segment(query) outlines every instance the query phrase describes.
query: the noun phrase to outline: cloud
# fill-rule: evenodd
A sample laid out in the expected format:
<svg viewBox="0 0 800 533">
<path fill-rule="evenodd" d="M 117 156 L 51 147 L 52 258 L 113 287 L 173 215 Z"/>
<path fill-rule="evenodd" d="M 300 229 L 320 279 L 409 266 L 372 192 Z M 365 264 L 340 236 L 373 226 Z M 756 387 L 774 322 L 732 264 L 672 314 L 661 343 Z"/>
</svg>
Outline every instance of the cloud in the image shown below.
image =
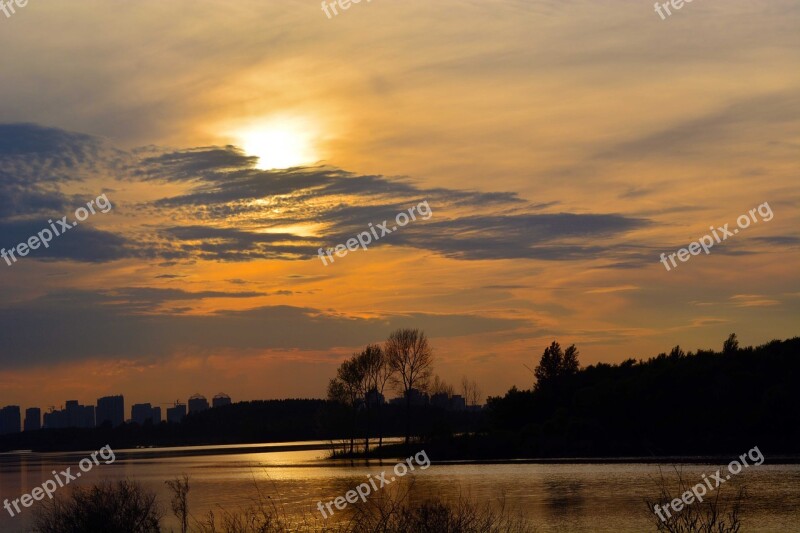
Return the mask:
<svg viewBox="0 0 800 533">
<path fill-rule="evenodd" d="M 85 225 L 78 225 L 58 236 L 54 236 L 48 247 L 39 246 L 37 250 L 31 250 L 27 256 L 19 259 L 27 261 L 34 260 L 69 260 L 93 263 L 106 262 L 131 257 L 139 257 L 146 255 L 146 251 L 142 249 L 124 237 L 115 233 L 101 230 Z M 9 222 L 0 221 L 0 234 L 3 240 L 1 246 L 10 249 L 20 243 L 27 242 L 31 236 L 35 236 L 41 231 L 50 227 L 46 220 L 33 220 L 29 221 Z M 4 264 L 0 263 L 0 269 Z"/>
<path fill-rule="evenodd" d="M 356 346 L 380 340 L 395 328 L 417 326 L 423 322 L 429 337 L 444 337 L 514 330 L 529 325 L 527 320 L 494 318 L 467 314 L 392 314 L 374 318 L 361 318 L 327 313 L 310 307 L 264 306 L 246 310 L 223 310 L 204 315 L 174 314 L 180 307 L 156 313 L 154 307 L 168 302 L 216 298 L 251 298 L 261 293 L 235 293 L 208 291 L 194 293 L 169 289 L 139 288 L 124 288 L 101 292 L 70 290 L 51 293 L 24 303 L 6 304 L 0 307 L 0 362 L 5 368 L 29 366 L 97 358 L 117 358 L 162 357 L 178 351 L 301 349 L 319 350 L 339 346 Z"/>
<path fill-rule="evenodd" d="M 263 259 L 302 259 L 316 255 L 318 248 L 332 247 L 367 229 L 369 225 L 393 220 L 397 213 L 425 200 L 443 221 L 420 221 L 381 241 L 380 246 L 402 245 L 436 252 L 455 259 L 491 259 L 534 258 L 552 260 L 573 260 L 610 252 L 610 246 L 586 244 L 585 240 L 608 238 L 645 226 L 647 220 L 614 214 L 535 213 L 556 206 L 557 202 L 530 204 L 511 192 L 484 192 L 438 188 L 423 188 L 406 179 L 372 175 L 360 176 L 329 167 L 300 168 L 283 171 L 264 171 L 253 168 L 253 162 L 231 146 L 222 148 L 201 148 L 149 156 L 142 161 L 146 168 L 140 174 L 150 180 L 191 183 L 190 192 L 154 201 L 151 207 L 161 210 L 175 209 L 176 214 L 186 213 L 207 220 L 209 224 L 168 228 L 162 231 L 173 239 L 175 251 L 183 257 L 232 261 Z M 302 237 L 286 233 L 264 233 L 262 229 L 305 225 L 320 225 L 325 229 L 319 235 Z M 230 221 L 239 218 L 243 223 L 231 228 Z M 247 230 L 248 224 L 258 229 Z M 576 242 L 563 243 L 565 238 Z"/>
<path fill-rule="evenodd" d="M 610 287 L 604 287 L 593 289 L 586 291 L 587 294 L 603 294 L 635 290 L 639 290 L 641 288 L 639 286 L 627 284 L 627 285 L 614 286 Z"/>
<path fill-rule="evenodd" d="M 766 296 L 754 294 L 740 294 L 730 297 L 731 303 L 737 307 L 769 307 L 779 305 L 782 303 L 778 300 L 766 297 Z"/>
<path fill-rule="evenodd" d="M 11 124 L 0 124 L 0 160 L 3 166 L 27 161 L 32 164 L 42 166 L 46 163 L 50 169 L 75 170 L 92 165 L 97 158 L 102 143 L 92 136 L 28 123 L 13 123 Z M 37 180 L 47 180 L 50 175 L 40 175 Z M 65 176 L 69 179 L 75 179 L 71 176 Z"/>
<path fill-rule="evenodd" d="M 409 179 L 376 175 L 358 175 L 333 167 L 311 167 L 266 171 L 254 168 L 255 160 L 234 146 L 163 149 L 151 146 L 127 153 L 107 147 L 90 136 L 27 124 L 2 126 L 13 140 L 0 139 L 0 153 L 13 158 L 24 153 L 26 160 L 43 162 L 60 157 L 58 165 L 72 181 L 80 182 L 83 169 L 105 169 L 122 184 L 153 183 L 152 194 L 162 190 L 166 195 L 145 201 L 131 202 L 119 191 L 115 196 L 115 210 L 134 212 L 143 220 L 100 230 L 80 228 L 47 251 L 30 257 L 95 262 L 132 258 L 159 258 L 168 262 L 202 260 L 236 262 L 270 259 L 299 260 L 315 257 L 319 248 L 333 247 L 386 220 L 392 222 L 398 213 L 427 200 L 436 218 L 418 221 L 373 243 L 373 247 L 402 246 L 430 251 L 457 260 L 537 259 L 550 260 L 576 260 L 605 255 L 618 256 L 628 254 L 612 240 L 647 225 L 647 219 L 604 213 L 547 213 L 558 201 L 531 203 L 508 191 L 482 191 L 423 187 Z M 34 184 L 27 189 L 19 185 L 0 201 L 0 213 L 54 216 L 68 208 L 70 187 L 63 182 L 44 190 Z M 13 242 L 25 241 L 44 221 L 0 222 Z"/>
<path fill-rule="evenodd" d="M 623 141 L 598 154 L 598 158 L 628 159 L 632 157 L 666 157 L 670 158 L 702 155 L 709 150 L 720 147 L 726 147 L 735 140 L 735 136 L 744 130 L 762 128 L 766 125 L 796 125 L 800 119 L 800 100 L 795 91 L 785 91 L 772 94 L 747 97 L 726 105 L 720 109 L 705 112 L 702 116 L 673 123 L 659 130 L 630 141 Z M 757 145 L 752 149 L 761 149 Z"/>
<path fill-rule="evenodd" d="M 606 255 L 614 249 L 613 245 L 596 244 L 597 240 L 615 236 L 646 226 L 647 220 L 611 214 L 595 215 L 583 214 L 558 213 L 554 214 L 533 214 L 486 216 L 470 216 L 448 221 L 429 223 L 422 228 L 404 231 L 395 236 L 402 244 L 420 243 L 420 247 L 439 252 L 446 256 L 461 259 L 525 259 L 566 260 L 583 259 Z"/>
</svg>

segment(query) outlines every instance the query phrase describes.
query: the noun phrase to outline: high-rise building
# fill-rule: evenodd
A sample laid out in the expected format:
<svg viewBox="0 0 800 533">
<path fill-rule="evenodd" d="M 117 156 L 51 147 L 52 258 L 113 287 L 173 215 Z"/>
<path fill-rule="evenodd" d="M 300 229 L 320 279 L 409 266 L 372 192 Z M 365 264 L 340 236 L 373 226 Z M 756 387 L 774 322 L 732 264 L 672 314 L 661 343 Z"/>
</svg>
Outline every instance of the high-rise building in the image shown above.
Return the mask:
<svg viewBox="0 0 800 533">
<path fill-rule="evenodd" d="M 40 430 L 42 426 L 41 423 L 42 422 L 41 415 L 41 409 L 36 407 L 32 407 L 25 410 L 24 431 L 33 431 Z"/>
<path fill-rule="evenodd" d="M 19 406 L 7 406 L 0 409 L 0 435 L 20 433 L 21 429 L 21 414 Z"/>
<path fill-rule="evenodd" d="M 436 393 L 431 396 L 430 401 L 431 405 L 445 410 L 449 409 L 451 404 L 451 400 L 447 393 Z"/>
<path fill-rule="evenodd" d="M 212 400 L 212 406 L 215 408 L 220 407 L 232 404 L 230 396 L 224 393 L 218 393 Z"/>
<path fill-rule="evenodd" d="M 55 429 L 68 427 L 68 422 L 67 415 L 65 410 L 53 410 L 44 414 L 43 419 L 43 427 L 46 429 Z"/>
<path fill-rule="evenodd" d="M 460 395 L 453 395 L 451 398 L 451 409 L 455 411 L 462 411 L 466 409 L 466 402 L 464 397 Z"/>
<path fill-rule="evenodd" d="M 147 420 L 151 420 L 152 424 L 156 425 L 161 422 L 161 407 L 153 407 L 148 403 L 144 404 L 133 404 L 131 412 L 131 421 L 141 425 L 144 425 Z"/>
<path fill-rule="evenodd" d="M 66 401 L 66 407 L 67 427 L 84 428 L 91 428 L 95 427 L 95 410 L 94 406 L 81 406 L 77 400 Z"/>
<path fill-rule="evenodd" d="M 152 421 L 152 406 L 148 402 L 143 404 L 133 404 L 131 408 L 131 422 L 136 423 L 140 425 L 144 424 L 146 420 L 151 419 Z"/>
<path fill-rule="evenodd" d="M 167 421 L 170 423 L 180 423 L 185 418 L 186 414 L 186 404 L 177 404 L 173 407 L 167 409 Z"/>
<path fill-rule="evenodd" d="M 96 416 L 96 424 L 98 427 L 102 425 L 106 422 L 110 422 L 113 428 L 122 425 L 124 421 L 124 398 L 122 395 L 99 398 L 97 401 Z"/>
<path fill-rule="evenodd" d="M 95 407 L 80 405 L 77 400 L 70 400 L 65 403 L 65 408 L 61 410 L 54 410 L 44 414 L 44 428 L 52 429 L 57 428 L 91 428 L 95 427 Z"/>
<path fill-rule="evenodd" d="M 203 411 L 209 409 L 209 404 L 206 398 L 200 394 L 196 394 L 189 398 L 188 405 L 189 413 L 195 413 Z"/>
</svg>

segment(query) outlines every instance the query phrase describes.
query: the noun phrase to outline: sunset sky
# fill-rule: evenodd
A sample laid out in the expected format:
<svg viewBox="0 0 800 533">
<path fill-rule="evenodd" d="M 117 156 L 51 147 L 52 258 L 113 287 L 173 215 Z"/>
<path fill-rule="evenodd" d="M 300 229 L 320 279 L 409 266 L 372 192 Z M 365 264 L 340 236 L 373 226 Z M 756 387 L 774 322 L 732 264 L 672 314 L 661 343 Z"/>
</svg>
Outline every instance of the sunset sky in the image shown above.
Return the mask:
<svg viewBox="0 0 800 533">
<path fill-rule="evenodd" d="M 69 398 L 92 404 L 101 396 L 122 392 L 127 402 L 165 403 L 225 391 L 237 400 L 324 396 L 326 383 L 344 357 L 400 327 L 421 327 L 432 340 L 438 375 L 456 384 L 464 375 L 479 382 L 486 396 L 532 385 L 531 368 L 552 339 L 579 346 L 582 365 L 650 357 L 679 344 L 686 350 L 719 347 L 731 331 L 747 346 L 800 334 L 800 193 L 800 5 L 795 1 L 696 0 L 662 21 L 649 1 L 560 0 L 364 0 L 329 20 L 317 0 L 157 1 L 121 2 L 32 0 L 8 18 L 0 12 L 0 245 L 8 250 L 102 193 L 114 204 L 110 213 L 97 215 L 10 266 L 0 260 L 0 405 L 60 406 Z M 767 201 L 775 218 L 759 222 L 668 272 L 658 260 Z M 324 267 L 317 254 L 425 200 L 434 213 Z"/>
</svg>

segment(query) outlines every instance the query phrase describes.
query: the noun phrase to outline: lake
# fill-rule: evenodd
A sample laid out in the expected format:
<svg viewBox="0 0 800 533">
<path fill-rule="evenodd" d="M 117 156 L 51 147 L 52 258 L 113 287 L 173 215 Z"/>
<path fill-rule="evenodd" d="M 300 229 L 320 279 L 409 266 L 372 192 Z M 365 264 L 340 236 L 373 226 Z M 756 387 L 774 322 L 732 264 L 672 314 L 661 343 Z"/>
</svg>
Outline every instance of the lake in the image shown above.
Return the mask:
<svg viewBox="0 0 800 533">
<path fill-rule="evenodd" d="M 329 460 L 325 441 L 244 446 L 226 446 L 115 451 L 116 461 L 108 466 L 102 463 L 70 485 L 89 485 L 103 480 L 134 479 L 157 492 L 163 508 L 168 510 L 169 494 L 163 482 L 185 473 L 190 476 L 190 510 L 197 519 L 210 510 L 244 508 L 261 495 L 269 498 L 289 516 L 299 513 L 322 520 L 315 504 L 339 497 L 385 469 L 388 478 L 396 461 L 343 463 Z M 534 464 L 522 462 L 509 464 L 435 464 L 424 470 L 418 469 L 380 491 L 408 491 L 412 500 L 435 498 L 454 501 L 461 497 L 497 505 L 502 499 L 507 507 L 526 516 L 539 532 L 613 532 L 618 533 L 655 531 L 643 501 L 658 496 L 659 464 Z M 734 494 L 739 486 L 746 485 L 748 493 L 743 514 L 745 532 L 800 532 L 800 465 L 769 464 L 769 456 L 766 463 L 746 469 L 722 486 L 722 497 Z M 0 499 L 16 499 L 52 477 L 51 471 L 71 467 L 74 474 L 86 453 L 60 453 L 56 454 L 0 454 Z M 13 518 L 0 507 L 0 532 L 13 533 L 28 531 L 33 507 Z M 691 464 L 680 467 L 690 485 L 701 481 L 701 474 L 712 475 L 721 465 Z M 173 516 L 167 515 L 164 521 L 167 531 L 178 526 Z M 661 465 L 667 477 L 672 473 L 672 465 Z M 329 520 L 348 516 L 345 509 Z"/>
</svg>

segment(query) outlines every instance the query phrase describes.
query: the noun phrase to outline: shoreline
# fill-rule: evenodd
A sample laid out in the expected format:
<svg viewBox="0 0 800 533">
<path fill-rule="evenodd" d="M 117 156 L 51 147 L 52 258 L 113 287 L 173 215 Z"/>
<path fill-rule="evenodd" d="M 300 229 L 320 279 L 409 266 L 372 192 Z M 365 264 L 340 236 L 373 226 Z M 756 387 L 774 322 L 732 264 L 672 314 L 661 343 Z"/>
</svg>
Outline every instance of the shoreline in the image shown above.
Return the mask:
<svg viewBox="0 0 800 533">
<path fill-rule="evenodd" d="M 731 459 L 731 455 L 717 454 L 716 455 L 686 456 L 678 455 L 658 456 L 580 457 L 513 457 L 489 459 L 483 458 L 470 459 L 466 458 L 437 460 L 431 457 L 432 465 L 500 465 L 507 464 L 578 465 L 601 464 L 728 464 Z M 336 448 L 336 444 L 324 443 L 317 441 L 298 441 L 294 442 L 223 445 L 206 445 L 115 450 L 117 457 L 121 460 L 153 459 L 175 457 L 195 457 L 225 455 L 243 455 L 300 451 L 330 451 Z M 386 449 L 383 454 L 369 457 L 362 456 L 326 457 L 300 466 L 315 466 L 323 462 L 328 466 L 346 466 L 354 464 L 380 464 L 404 458 L 403 452 Z M 58 451 L 38 452 L 27 450 L 17 450 L 0 453 L 0 462 L 14 457 L 45 457 L 82 455 L 85 451 Z M 766 464 L 775 465 L 793 465 L 800 464 L 800 455 L 782 454 L 771 456 Z M 397 443 L 388 443 L 392 447 L 397 447 Z M 413 449 L 424 447 L 418 444 Z"/>
</svg>

